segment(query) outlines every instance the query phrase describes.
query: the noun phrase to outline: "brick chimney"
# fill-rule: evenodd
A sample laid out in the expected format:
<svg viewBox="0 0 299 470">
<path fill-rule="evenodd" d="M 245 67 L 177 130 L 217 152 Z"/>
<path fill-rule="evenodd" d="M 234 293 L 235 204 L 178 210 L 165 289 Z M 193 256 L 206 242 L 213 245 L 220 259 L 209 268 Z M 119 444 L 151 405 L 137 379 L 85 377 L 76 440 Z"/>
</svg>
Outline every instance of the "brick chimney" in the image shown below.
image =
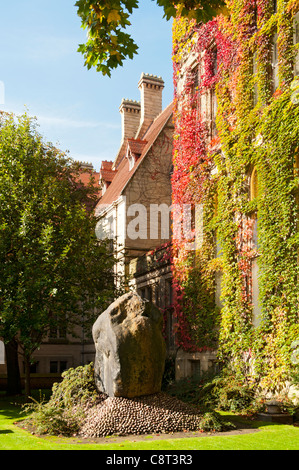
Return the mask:
<svg viewBox="0 0 299 470">
<path fill-rule="evenodd" d="M 139 138 L 142 139 L 146 131 L 151 124 L 154 120 L 162 111 L 162 92 L 164 88 L 164 82 L 162 78 L 154 75 L 145 74 L 143 73 L 138 84 L 139 89 L 141 94 L 141 113 L 140 124 L 135 138 Z"/>
<path fill-rule="evenodd" d="M 127 140 L 129 138 L 133 138 L 136 133 L 140 123 L 140 116 L 141 106 L 140 102 L 130 100 L 126 99 L 123 99 L 119 109 L 121 115 L 122 123 L 122 142 Z"/>
<path fill-rule="evenodd" d="M 134 138 L 140 123 L 140 118 L 141 106 L 140 102 L 135 101 L 127 99 L 122 99 L 119 109 L 121 115 L 122 131 L 122 136 L 120 148 L 113 164 L 112 170 L 116 170 L 118 166 L 123 157 L 125 150 L 127 139 Z"/>
<path fill-rule="evenodd" d="M 162 112 L 162 92 L 164 88 L 164 82 L 161 77 L 142 73 L 138 86 L 141 96 L 141 102 L 125 99 L 122 100 L 119 110 L 121 115 L 122 125 L 122 138 L 120 148 L 114 161 L 112 168 L 113 170 L 117 169 L 124 155 L 127 139 L 139 139 L 143 140 L 143 136 L 156 117 Z"/>
</svg>

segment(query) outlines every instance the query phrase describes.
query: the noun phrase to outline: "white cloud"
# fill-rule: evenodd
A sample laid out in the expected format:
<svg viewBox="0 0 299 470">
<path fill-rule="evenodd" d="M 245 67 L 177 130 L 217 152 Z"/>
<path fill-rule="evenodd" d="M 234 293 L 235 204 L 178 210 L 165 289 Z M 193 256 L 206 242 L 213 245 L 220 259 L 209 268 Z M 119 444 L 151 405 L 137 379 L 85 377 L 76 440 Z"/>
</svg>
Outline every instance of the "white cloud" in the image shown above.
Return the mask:
<svg viewBox="0 0 299 470">
<path fill-rule="evenodd" d="M 113 123 L 98 121 L 99 122 L 94 121 L 90 121 L 78 120 L 70 118 L 64 117 L 53 117 L 49 116 L 37 115 L 36 117 L 39 124 L 43 126 L 56 126 L 60 127 L 77 129 L 82 128 L 96 128 L 115 129 L 119 129 L 121 126 Z"/>
<path fill-rule="evenodd" d="M 70 117 L 55 116 L 51 115 L 37 114 L 32 113 L 25 105 L 23 110 L 19 110 L 17 106 L 7 104 L 3 104 L 1 107 L 1 111 L 11 112 L 17 116 L 22 115 L 26 112 L 31 116 L 36 118 L 37 124 L 43 127 L 56 127 L 66 129 L 96 129 L 96 128 L 105 130 L 109 129 L 113 130 L 117 130 L 121 129 L 121 125 L 118 123 L 114 123 L 106 121 L 96 121 L 77 119 Z"/>
</svg>

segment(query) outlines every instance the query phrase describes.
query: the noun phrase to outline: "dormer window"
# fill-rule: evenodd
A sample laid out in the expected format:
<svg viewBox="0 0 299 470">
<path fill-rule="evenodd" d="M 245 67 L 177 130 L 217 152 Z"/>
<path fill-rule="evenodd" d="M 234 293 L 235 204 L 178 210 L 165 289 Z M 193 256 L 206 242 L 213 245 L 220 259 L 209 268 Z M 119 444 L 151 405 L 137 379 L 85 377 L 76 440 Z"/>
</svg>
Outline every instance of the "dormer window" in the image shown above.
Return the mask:
<svg viewBox="0 0 299 470">
<path fill-rule="evenodd" d="M 110 186 L 111 182 L 103 181 L 102 184 L 101 188 L 102 190 L 102 194 L 104 194 L 108 188 Z"/>
<path fill-rule="evenodd" d="M 145 141 L 137 139 L 128 139 L 128 144 L 127 148 L 126 157 L 128 159 L 129 165 L 129 170 L 130 172 L 133 168 L 136 162 L 141 155 L 144 148 L 147 143 L 147 141 Z"/>
<path fill-rule="evenodd" d="M 133 155 L 129 152 L 128 158 L 129 164 L 129 170 L 130 172 L 133 168 L 135 163 L 135 159 Z"/>
<path fill-rule="evenodd" d="M 113 169 L 112 170 L 113 162 L 111 161 L 103 161 L 101 166 L 100 175 L 100 182 L 101 186 L 102 194 L 104 194 L 110 185 L 113 180 L 113 179 L 117 172 L 117 170 Z"/>
<path fill-rule="evenodd" d="M 129 165 L 129 171 L 131 171 L 132 170 L 134 166 L 136 161 L 136 157 L 135 154 L 133 154 L 130 148 L 130 146 L 128 146 L 127 151 L 126 157 L 128 161 Z"/>
</svg>

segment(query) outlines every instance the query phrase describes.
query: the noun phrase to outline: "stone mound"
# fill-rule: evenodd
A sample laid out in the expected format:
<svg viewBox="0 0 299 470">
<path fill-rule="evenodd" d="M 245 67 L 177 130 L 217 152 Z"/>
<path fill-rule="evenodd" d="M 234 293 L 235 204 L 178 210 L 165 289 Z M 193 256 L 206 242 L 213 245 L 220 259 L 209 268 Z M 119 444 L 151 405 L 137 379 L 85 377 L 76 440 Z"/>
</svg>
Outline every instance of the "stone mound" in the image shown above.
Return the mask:
<svg viewBox="0 0 299 470">
<path fill-rule="evenodd" d="M 199 411 L 175 398 L 161 392 L 154 394 L 135 398 L 109 397 L 91 408 L 88 412 L 80 432 L 80 437 L 91 438 L 104 437 L 110 435 L 117 435 L 122 436 L 132 434 L 166 433 L 198 430 L 202 416 Z"/>
</svg>

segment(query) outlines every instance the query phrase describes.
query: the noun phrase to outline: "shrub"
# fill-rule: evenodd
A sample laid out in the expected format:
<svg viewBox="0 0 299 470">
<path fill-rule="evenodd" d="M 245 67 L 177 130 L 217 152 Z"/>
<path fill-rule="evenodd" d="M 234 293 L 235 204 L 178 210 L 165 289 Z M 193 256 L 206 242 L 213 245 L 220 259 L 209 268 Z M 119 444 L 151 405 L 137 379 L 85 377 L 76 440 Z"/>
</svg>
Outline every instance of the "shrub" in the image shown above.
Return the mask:
<svg viewBox="0 0 299 470">
<path fill-rule="evenodd" d="M 225 421 L 215 412 L 206 412 L 203 416 L 200 423 L 200 430 L 203 431 L 209 432 L 211 431 L 216 432 L 220 432 L 225 430 L 234 429 L 235 425 L 234 424 L 227 421 Z"/>
<path fill-rule="evenodd" d="M 167 389 L 167 393 L 189 404 L 193 405 L 197 405 L 201 394 L 201 381 L 199 378 L 187 377 L 176 382 L 170 384 L 170 385 Z"/>
<path fill-rule="evenodd" d="M 198 407 L 204 411 L 219 410 L 237 412 L 248 414 L 260 409 L 261 404 L 256 397 L 255 385 L 249 384 L 226 371 L 216 375 L 210 372 L 203 373 L 200 377 L 189 377 L 175 383 L 166 391 L 183 401 Z"/>
<path fill-rule="evenodd" d="M 30 413 L 29 417 L 26 421 L 35 429 L 38 434 L 65 435 L 72 435 L 77 433 L 89 407 L 96 403 L 100 398 L 94 383 L 94 374 L 93 363 L 87 365 L 69 369 L 62 374 L 63 380 L 59 383 L 53 385 L 51 398 L 46 402 L 43 400 L 38 401 L 33 399 L 33 403 L 28 404 L 24 407 L 26 413 Z"/>
<path fill-rule="evenodd" d="M 207 384 L 203 387 L 203 394 L 202 401 L 208 404 L 216 406 L 219 410 L 239 412 L 249 408 L 253 403 L 255 395 L 255 391 L 253 387 L 243 382 L 236 380 L 234 376 L 222 377 L 218 375 L 211 383 Z M 205 392 L 207 392 L 205 397 Z"/>
<path fill-rule="evenodd" d="M 59 383 L 54 383 L 52 390 L 51 402 L 54 404 L 59 406 L 70 407 L 76 406 L 80 404 L 84 405 L 88 403 L 93 402 L 98 398 L 98 393 L 95 386 L 94 377 L 94 371 L 93 362 L 85 366 L 80 366 L 74 369 L 70 368 L 62 374 L 63 380 Z"/>
</svg>

